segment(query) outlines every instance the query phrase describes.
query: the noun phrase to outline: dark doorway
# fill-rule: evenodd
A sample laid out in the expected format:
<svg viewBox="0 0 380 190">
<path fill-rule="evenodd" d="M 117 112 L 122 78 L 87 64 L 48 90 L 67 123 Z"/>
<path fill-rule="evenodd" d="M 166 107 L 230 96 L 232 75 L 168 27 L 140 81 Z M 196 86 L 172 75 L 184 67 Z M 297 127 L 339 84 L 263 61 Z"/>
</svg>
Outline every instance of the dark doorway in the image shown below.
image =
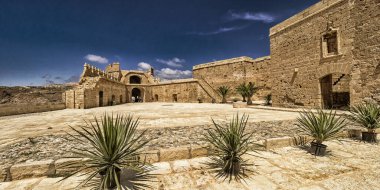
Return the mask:
<svg viewBox="0 0 380 190">
<path fill-rule="evenodd" d="M 173 102 L 177 102 L 178 100 L 177 94 L 173 94 Z"/>
<path fill-rule="evenodd" d="M 102 107 L 103 105 L 103 91 L 99 91 L 99 107 Z"/>
<path fill-rule="evenodd" d="M 344 74 L 340 73 L 335 73 L 327 75 L 320 80 L 322 104 L 322 108 L 325 109 L 344 109 L 342 110 L 348 109 L 350 103 L 350 99 L 349 86 L 350 79 L 349 75 Z"/>
<path fill-rule="evenodd" d="M 137 88 L 133 88 L 135 89 L 132 89 L 132 95 L 131 99 L 132 97 L 132 102 L 140 102 L 144 101 L 142 100 L 141 91 L 141 90 Z"/>
<path fill-rule="evenodd" d="M 123 104 L 123 99 L 121 94 L 119 98 L 121 100 L 119 101 L 121 105 L 122 102 Z"/>
<path fill-rule="evenodd" d="M 115 105 L 116 104 L 115 101 L 116 99 L 114 94 L 113 96 L 112 94 L 111 99 L 110 105 Z"/>
<path fill-rule="evenodd" d="M 141 84 L 141 78 L 137 76 L 131 76 L 130 79 L 130 84 Z"/>
<path fill-rule="evenodd" d="M 158 96 L 159 95 L 155 94 L 155 101 L 158 102 L 159 100 Z"/>
</svg>

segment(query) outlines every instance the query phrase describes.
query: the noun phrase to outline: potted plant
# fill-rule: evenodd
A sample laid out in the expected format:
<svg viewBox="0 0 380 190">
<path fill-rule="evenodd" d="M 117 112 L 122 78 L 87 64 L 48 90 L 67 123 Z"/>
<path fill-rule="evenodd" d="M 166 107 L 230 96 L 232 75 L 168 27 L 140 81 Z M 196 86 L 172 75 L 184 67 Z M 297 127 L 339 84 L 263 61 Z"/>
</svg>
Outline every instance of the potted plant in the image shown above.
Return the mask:
<svg viewBox="0 0 380 190">
<path fill-rule="evenodd" d="M 363 141 L 372 142 L 377 142 L 377 136 L 376 129 L 380 128 L 380 105 L 373 103 L 368 102 L 366 103 L 360 104 L 356 106 L 351 107 L 350 112 L 351 114 L 347 116 L 350 120 L 358 124 L 362 127 L 367 129 L 367 131 L 366 132 L 362 132 L 362 139 Z"/>
<path fill-rule="evenodd" d="M 331 112 L 327 113 L 321 110 L 317 110 L 317 114 L 311 111 L 305 111 L 301 112 L 297 120 L 296 126 L 298 126 L 300 130 L 315 139 L 311 142 L 311 146 L 309 152 L 317 156 L 321 156 L 325 155 L 326 151 L 327 145 L 323 144 L 324 141 L 332 139 L 337 137 L 342 130 L 346 127 L 347 123 L 345 119 L 341 116 L 337 117 L 335 112 L 329 111 Z"/>
<path fill-rule="evenodd" d="M 69 158 L 79 158 L 80 161 L 69 163 L 63 167 L 75 169 L 72 173 L 64 178 L 65 179 L 76 174 L 81 173 L 89 176 L 79 184 L 82 186 L 87 185 L 95 185 L 97 189 L 112 189 L 114 188 L 121 189 L 120 180 L 120 173 L 122 169 L 127 169 L 140 175 L 145 173 L 149 167 L 139 156 L 141 150 L 149 141 L 142 138 L 146 131 L 142 131 L 141 133 L 137 133 L 137 128 L 139 124 L 138 119 L 134 119 L 133 116 L 128 116 L 116 115 L 116 116 L 104 114 L 100 121 L 95 117 L 94 122 L 90 122 L 85 126 L 80 127 L 80 129 L 71 128 L 75 133 L 70 135 L 78 145 L 72 151 L 74 156 Z M 100 181 L 99 178 L 96 176 L 100 176 Z"/>
<path fill-rule="evenodd" d="M 230 88 L 227 86 L 221 86 L 217 89 L 218 93 L 222 96 L 222 103 L 226 103 L 227 102 L 226 98 L 230 91 Z"/>
<path fill-rule="evenodd" d="M 215 128 L 209 129 L 205 135 L 205 141 L 211 145 L 210 150 L 211 162 L 208 163 L 211 168 L 216 169 L 217 173 L 216 177 L 224 177 L 224 180 L 228 178 L 230 182 L 233 178 L 238 181 L 244 177 L 248 177 L 246 172 L 252 171 L 247 167 L 253 165 L 246 162 L 248 161 L 242 158 L 247 152 L 252 144 L 253 144 L 252 139 L 253 133 L 247 133 L 246 129 L 248 118 L 248 116 L 244 115 L 241 118 L 237 115 L 232 118 L 230 122 L 224 125 L 219 124 L 212 120 L 213 124 Z"/>
<path fill-rule="evenodd" d="M 248 95 L 248 89 L 246 84 L 244 83 L 240 84 L 236 89 L 236 92 L 242 96 L 243 100 L 243 102 L 246 102 L 246 98 Z"/>
</svg>

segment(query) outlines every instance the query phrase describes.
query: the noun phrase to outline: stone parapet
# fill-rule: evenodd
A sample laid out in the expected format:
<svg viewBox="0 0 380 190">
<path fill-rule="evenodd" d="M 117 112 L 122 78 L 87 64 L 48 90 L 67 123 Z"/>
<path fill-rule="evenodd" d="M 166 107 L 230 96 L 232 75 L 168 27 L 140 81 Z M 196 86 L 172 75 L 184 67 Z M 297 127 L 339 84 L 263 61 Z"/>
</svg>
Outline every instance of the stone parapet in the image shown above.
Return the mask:
<svg viewBox="0 0 380 190">
<path fill-rule="evenodd" d="M 34 113 L 50 111 L 59 110 L 65 109 L 66 107 L 65 103 L 46 103 L 42 104 L 27 104 L 7 105 L 2 105 L 0 108 L 0 116 L 18 115 L 21 114 Z"/>
<path fill-rule="evenodd" d="M 217 61 L 207 63 L 196 65 L 193 68 L 193 70 L 195 70 L 208 67 L 213 67 L 222 65 L 235 63 L 238 62 L 257 62 L 265 60 L 270 59 L 270 56 L 267 56 L 255 59 L 245 56 L 241 56 L 243 57 L 239 57 L 228 59 Z"/>
</svg>

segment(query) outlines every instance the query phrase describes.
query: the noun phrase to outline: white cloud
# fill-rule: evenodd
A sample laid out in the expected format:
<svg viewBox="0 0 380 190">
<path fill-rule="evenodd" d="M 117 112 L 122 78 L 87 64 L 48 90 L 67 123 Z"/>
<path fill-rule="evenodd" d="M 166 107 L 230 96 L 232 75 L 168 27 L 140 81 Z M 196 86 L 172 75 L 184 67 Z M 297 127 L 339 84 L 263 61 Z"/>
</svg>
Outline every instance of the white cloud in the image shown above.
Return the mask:
<svg viewBox="0 0 380 190">
<path fill-rule="evenodd" d="M 84 57 L 84 58 L 89 61 L 94 62 L 95 62 L 99 63 L 104 64 L 108 63 L 108 59 L 104 57 L 96 55 L 90 54 L 89 54 Z"/>
<path fill-rule="evenodd" d="M 230 32 L 232 31 L 241 30 L 247 27 L 249 25 L 244 25 L 246 26 L 241 26 L 227 27 L 223 27 L 218 29 L 214 31 L 204 32 L 192 32 L 188 34 L 191 34 L 204 36 L 207 35 L 214 35 L 222 33 Z"/>
<path fill-rule="evenodd" d="M 243 20 L 256 21 L 260 21 L 266 23 L 270 23 L 274 21 L 275 21 L 275 17 L 272 15 L 265 13 L 258 13 L 244 12 L 238 13 L 230 11 L 228 17 L 229 20 Z"/>
<path fill-rule="evenodd" d="M 171 67 L 183 67 L 182 63 L 186 62 L 185 61 L 184 59 L 179 59 L 181 58 L 174 57 L 174 58 L 167 60 L 160 59 L 156 59 L 157 62 L 165 64 Z"/>
<path fill-rule="evenodd" d="M 162 79 L 168 79 L 168 80 L 172 79 L 176 79 L 191 78 L 192 74 L 193 73 L 189 70 L 180 70 L 167 68 L 163 68 L 163 69 L 156 71 L 157 76 Z"/>
<path fill-rule="evenodd" d="M 147 70 L 151 68 L 151 65 L 145 62 L 142 62 L 138 63 L 138 66 L 139 70 Z"/>
</svg>

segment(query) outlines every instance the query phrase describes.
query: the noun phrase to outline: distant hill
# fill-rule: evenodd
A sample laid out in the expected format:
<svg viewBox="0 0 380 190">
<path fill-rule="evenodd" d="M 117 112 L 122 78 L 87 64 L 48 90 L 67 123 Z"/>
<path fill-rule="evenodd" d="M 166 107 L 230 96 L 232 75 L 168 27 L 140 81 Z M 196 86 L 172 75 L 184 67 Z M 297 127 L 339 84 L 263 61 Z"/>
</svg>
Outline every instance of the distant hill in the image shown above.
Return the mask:
<svg viewBox="0 0 380 190">
<path fill-rule="evenodd" d="M 51 103 L 63 103 L 62 97 L 62 93 L 67 90 L 72 88 L 77 84 L 73 83 L 74 84 L 57 84 L 45 86 L 16 86 L 12 87 L 0 86 L 0 105 L 9 104 L 22 104 Z"/>
</svg>

